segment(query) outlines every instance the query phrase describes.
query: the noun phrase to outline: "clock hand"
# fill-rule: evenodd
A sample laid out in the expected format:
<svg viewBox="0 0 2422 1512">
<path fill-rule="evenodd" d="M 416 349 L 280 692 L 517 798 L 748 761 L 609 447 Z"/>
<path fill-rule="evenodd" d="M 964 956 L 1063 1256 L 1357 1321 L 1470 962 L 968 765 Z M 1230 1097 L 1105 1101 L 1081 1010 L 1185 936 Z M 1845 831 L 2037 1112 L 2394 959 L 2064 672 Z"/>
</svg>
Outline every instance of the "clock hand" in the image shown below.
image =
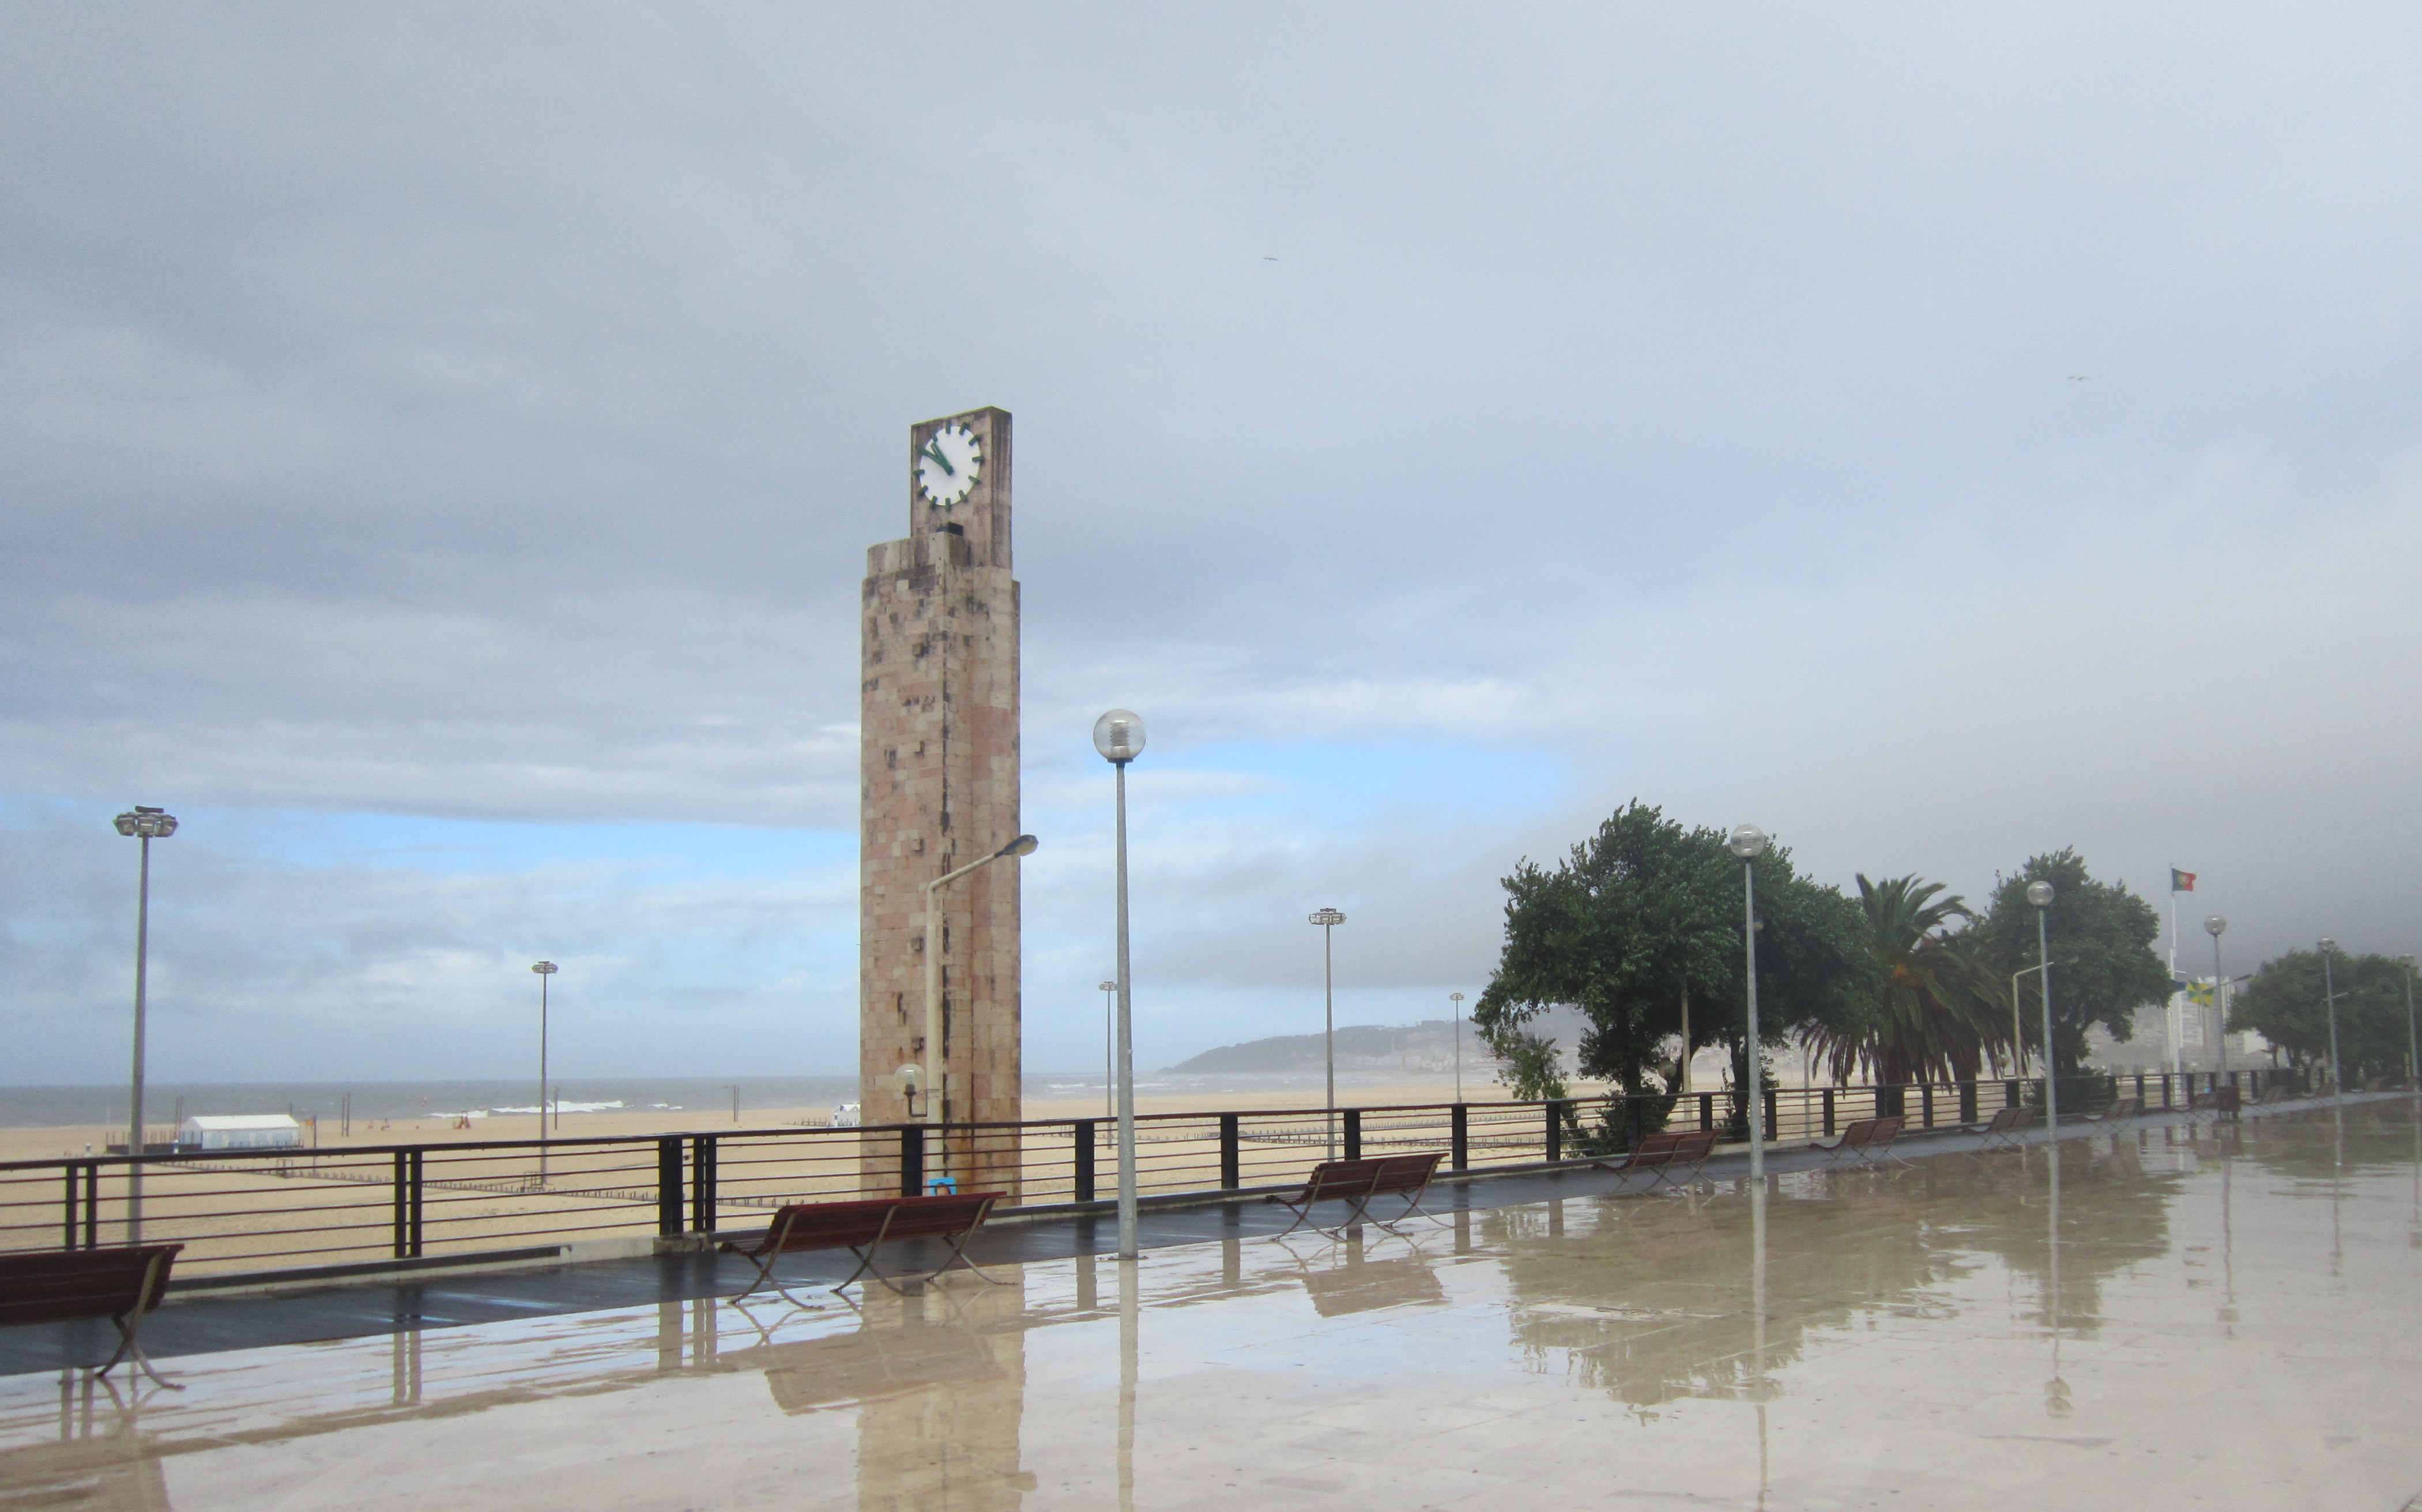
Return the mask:
<svg viewBox="0 0 2422 1512">
<path fill-rule="evenodd" d="M 930 438 L 920 450 L 922 455 L 928 457 L 943 469 L 946 475 L 955 477 L 955 470 L 938 446 L 937 438 Z"/>
</svg>

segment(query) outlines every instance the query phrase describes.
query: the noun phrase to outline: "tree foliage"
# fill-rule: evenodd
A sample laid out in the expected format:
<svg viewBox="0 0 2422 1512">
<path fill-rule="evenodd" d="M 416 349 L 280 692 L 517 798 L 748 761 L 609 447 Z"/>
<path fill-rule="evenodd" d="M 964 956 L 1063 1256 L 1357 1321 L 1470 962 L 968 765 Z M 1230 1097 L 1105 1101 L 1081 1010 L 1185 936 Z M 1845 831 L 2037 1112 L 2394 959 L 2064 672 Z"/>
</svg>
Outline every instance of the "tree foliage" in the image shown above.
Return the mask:
<svg viewBox="0 0 2422 1512">
<path fill-rule="evenodd" d="M 2407 968 L 2397 958 L 2375 954 L 2352 955 L 2340 952 L 2332 956 L 2327 975 L 2336 993 L 2340 1062 L 2349 1083 L 2359 1084 L 2372 1077 L 2404 1077 L 2408 1070 Z M 2317 951 L 2293 951 L 2265 963 L 2233 1000 L 2229 1023 L 2232 1031 L 2255 1030 L 2299 1063 L 2329 1066 L 2329 1015 L 2322 958 Z"/>
<path fill-rule="evenodd" d="M 1945 894 L 1942 886 L 1910 874 L 1875 883 L 1862 874 L 1857 878 L 1867 945 L 1877 969 L 1873 1012 L 1845 1029 L 1820 1027 L 1810 1035 L 1811 1046 L 1835 1079 L 1848 1081 L 1864 1075 L 1879 1084 L 1966 1080 L 1978 1077 L 1988 1049 L 2005 1049 L 2010 1038 L 2006 1015 L 1999 1013 L 1990 972 L 1976 960 L 1965 927 L 1974 918 L 1960 896 Z"/>
<path fill-rule="evenodd" d="M 1502 882 L 1508 895 L 1505 937 L 1499 966 L 1474 1009 L 1473 1022 L 1512 1071 L 1507 1079 L 1518 1095 L 1557 1095 L 1543 1089 L 1554 1061 L 1524 1025 L 1551 1005 L 1571 1004 L 1589 1021 L 1575 1059 L 1581 1072 L 1631 1092 L 1666 1091 L 1679 1069 L 1667 1043 L 1678 1044 L 1686 999 L 1694 1043 L 1729 1042 L 1739 1055 L 1745 1030 L 1742 866 L 1714 828 L 1688 828 L 1637 800 L 1611 817 L 1552 871 L 1525 859 Z M 1761 928 L 1757 952 L 1762 1040 L 1780 1045 L 1792 1030 L 1816 1024 L 1848 1025 L 1863 1014 L 1874 973 L 1858 909 L 1840 894 L 1797 874 L 1785 849 L 1774 845 L 1754 864 Z"/>
<path fill-rule="evenodd" d="M 2154 947 L 2162 927 L 2153 907 L 2121 884 L 2097 882 L 2072 848 L 2029 858 L 2017 875 L 1998 879 L 1989 910 L 1968 934 L 1975 958 L 1990 972 L 1997 996 L 2006 1002 L 2011 973 L 2038 965 L 2037 909 L 2025 899 L 2027 885 L 2039 879 L 2052 883 L 2055 895 L 2044 921 L 2051 949 L 2054 1053 L 2060 1076 L 2072 1076 L 2085 1058 L 2087 1027 L 2099 1024 L 2115 1039 L 2130 1039 L 2136 1009 L 2164 1000 L 2171 990 L 2171 972 Z M 2036 977 L 2028 976 L 2024 989 L 2029 1039 L 2039 1035 Z"/>
</svg>

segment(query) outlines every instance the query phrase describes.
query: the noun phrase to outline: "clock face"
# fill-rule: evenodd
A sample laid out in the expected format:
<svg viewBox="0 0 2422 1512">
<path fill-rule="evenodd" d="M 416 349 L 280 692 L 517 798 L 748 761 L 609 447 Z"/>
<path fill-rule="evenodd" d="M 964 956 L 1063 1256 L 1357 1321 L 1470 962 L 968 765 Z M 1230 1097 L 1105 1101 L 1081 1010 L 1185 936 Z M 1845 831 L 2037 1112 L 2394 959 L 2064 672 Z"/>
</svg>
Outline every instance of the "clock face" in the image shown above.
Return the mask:
<svg viewBox="0 0 2422 1512">
<path fill-rule="evenodd" d="M 953 423 L 941 428 L 929 437 L 917 452 L 917 476 L 920 494 L 934 507 L 946 509 L 965 499 L 976 485 L 983 461 L 980 442 L 966 426 Z"/>
</svg>

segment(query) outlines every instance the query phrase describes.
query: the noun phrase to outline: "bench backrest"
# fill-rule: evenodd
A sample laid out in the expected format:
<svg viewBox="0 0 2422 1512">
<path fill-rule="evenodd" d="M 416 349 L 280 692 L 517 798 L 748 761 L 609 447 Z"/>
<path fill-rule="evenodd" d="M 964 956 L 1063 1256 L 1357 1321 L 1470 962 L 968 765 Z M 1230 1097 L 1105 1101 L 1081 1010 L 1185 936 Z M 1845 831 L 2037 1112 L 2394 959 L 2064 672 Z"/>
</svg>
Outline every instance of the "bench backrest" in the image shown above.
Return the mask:
<svg viewBox="0 0 2422 1512">
<path fill-rule="evenodd" d="M 2105 1119 L 2117 1119 L 2137 1117 L 2143 1113 L 2143 1099 L 2131 1096 L 2115 1099 L 2104 1110 L 2101 1116 Z"/>
<path fill-rule="evenodd" d="M 1716 1130 L 1663 1131 L 1644 1135 L 1631 1153 L 1629 1163 L 1644 1167 L 1656 1167 L 1677 1163 L 1692 1164 L 1704 1161 L 1711 1153 L 1720 1136 Z"/>
<path fill-rule="evenodd" d="M 1420 1189 L 1431 1180 L 1438 1165 L 1443 1158 L 1443 1151 L 1423 1154 L 1407 1154 L 1381 1158 L 1380 1170 L 1373 1185 L 1374 1193 L 1391 1193 Z"/>
<path fill-rule="evenodd" d="M 981 1226 L 992 1205 L 1006 1195 L 1002 1190 L 898 1198 L 886 1238 L 954 1237 Z"/>
<path fill-rule="evenodd" d="M 1998 1110 L 1988 1126 L 1986 1133 L 2005 1133 L 2032 1126 L 2037 1111 L 2034 1108 L 2025 1106 L 2010 1106 Z"/>
<path fill-rule="evenodd" d="M 1891 1142 L 1900 1131 L 1905 1121 L 1903 1116 L 1894 1115 L 1855 1121 L 1847 1126 L 1842 1137 L 1843 1146 L 1849 1148 L 1858 1148 Z"/>
<path fill-rule="evenodd" d="M 2212 1090 L 2194 1095 L 2190 1104 L 2190 1111 L 2239 1111 L 2241 1105 L 2241 1095 L 2238 1088 L 2230 1087 Z"/>
<path fill-rule="evenodd" d="M 1669 1163 L 1680 1155 L 1685 1133 L 1680 1131 L 1645 1133 L 1631 1149 L 1628 1163 L 1643 1166 L 1655 1166 Z"/>
<path fill-rule="evenodd" d="M 1443 1154 L 1437 1153 L 1403 1155 L 1320 1162 L 1307 1180 L 1307 1191 L 1314 1201 L 1326 1196 L 1360 1196 L 1418 1189 L 1430 1180 Z"/>
<path fill-rule="evenodd" d="M 101 1317 L 123 1318 L 140 1307 L 147 1311 L 159 1306 L 170 1266 L 182 1244 L 130 1246 L 0 1255 L 0 1326 Z"/>
<path fill-rule="evenodd" d="M 1002 1191 L 971 1194 L 883 1198 L 786 1205 L 777 1210 L 763 1245 L 754 1252 L 786 1252 L 861 1246 L 884 1239 L 955 1236 L 977 1227 Z"/>
</svg>

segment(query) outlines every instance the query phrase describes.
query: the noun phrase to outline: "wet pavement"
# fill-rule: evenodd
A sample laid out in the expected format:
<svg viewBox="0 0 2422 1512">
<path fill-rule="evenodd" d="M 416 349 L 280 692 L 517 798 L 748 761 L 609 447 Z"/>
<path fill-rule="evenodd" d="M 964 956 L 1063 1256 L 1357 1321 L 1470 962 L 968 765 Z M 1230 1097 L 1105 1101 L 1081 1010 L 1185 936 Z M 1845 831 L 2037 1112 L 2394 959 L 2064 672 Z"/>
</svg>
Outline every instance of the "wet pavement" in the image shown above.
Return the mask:
<svg viewBox="0 0 2422 1512">
<path fill-rule="evenodd" d="M 2410 1424 L 2422 1367 L 2422 1124 L 2399 1098 L 2192 1129 L 2173 1123 L 2072 1136 L 2014 1154 L 1931 1153 L 1878 1172 L 1779 1169 L 1762 1193 L 1731 1177 L 1686 1192 L 1616 1195 L 1603 1173 L 1551 1173 L 1460 1187 L 1440 1221 L 1270 1239 L 1276 1209 L 1232 1205 L 1169 1215 L 1138 1266 L 1082 1252 L 1073 1224 L 999 1231 L 992 1286 L 967 1275 L 903 1296 L 727 1299 L 746 1273 L 635 1262 L 571 1298 L 556 1270 L 422 1284 L 419 1324 L 370 1306 L 353 1337 L 181 1353 L 162 1362 L 176 1390 L 55 1369 L 0 1377 L 0 1507 L 180 1508 L 1231 1507 L 1245 1503 L 1486 1507 L 1625 1500 L 1752 1507 L 2404 1507 L 2422 1488 L 2422 1445 Z M 242 1316 L 297 1299 L 181 1302 L 156 1316 Z"/>
</svg>

